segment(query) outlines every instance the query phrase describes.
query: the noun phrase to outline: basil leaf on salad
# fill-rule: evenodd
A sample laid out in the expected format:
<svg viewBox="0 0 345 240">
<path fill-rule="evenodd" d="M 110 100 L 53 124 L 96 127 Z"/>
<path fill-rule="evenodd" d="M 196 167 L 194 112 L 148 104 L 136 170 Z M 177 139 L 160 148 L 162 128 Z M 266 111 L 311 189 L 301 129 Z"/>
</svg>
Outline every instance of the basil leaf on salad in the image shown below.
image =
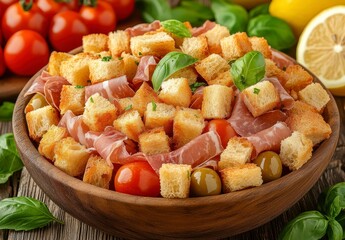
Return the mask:
<svg viewBox="0 0 345 240">
<path fill-rule="evenodd" d="M 190 85 L 190 87 L 193 94 L 198 88 L 202 86 L 206 86 L 207 84 L 203 82 L 196 82 Z"/>
<path fill-rule="evenodd" d="M 258 51 L 251 51 L 246 54 L 242 57 L 233 62 L 231 66 L 231 73 L 234 80 L 234 83 L 239 90 L 241 91 L 250 86 L 255 84 L 260 81 L 264 77 L 265 73 L 265 60 L 263 55 Z"/>
<path fill-rule="evenodd" d="M 10 102 L 4 101 L 0 107 L 0 121 L 11 121 L 14 108 L 14 103 Z"/>
<path fill-rule="evenodd" d="M 0 201 L 0 229 L 9 229 L 18 231 L 25 230 L 25 231 L 43 227 L 50 223 L 54 221 L 63 224 L 63 222 L 53 216 L 50 212 L 46 205 L 42 202 L 32 198 L 26 197 L 14 197 L 12 198 L 6 198 Z"/>
<path fill-rule="evenodd" d="M 152 76 L 152 81 L 153 87 L 155 91 L 158 91 L 161 86 L 162 82 L 165 80 L 174 73 L 181 69 L 182 69 L 191 65 L 198 61 L 198 59 L 192 57 L 192 56 L 179 52 L 171 52 L 167 54 L 166 54 L 158 63 Z"/>
<path fill-rule="evenodd" d="M 13 175 L 13 173 L 22 169 L 23 168 L 23 164 L 18 153 L 14 140 L 14 137 L 12 133 L 8 133 L 0 136 L 0 184 L 2 184 L 8 181 L 9 177 Z"/>
<path fill-rule="evenodd" d="M 165 30 L 179 37 L 190 37 L 192 36 L 191 33 L 187 27 L 181 22 L 177 20 L 173 19 L 169 20 L 168 20 L 161 22 L 161 24 Z"/>
<path fill-rule="evenodd" d="M 327 232 L 328 239 L 336 240 L 340 240 L 343 239 L 343 229 L 341 225 L 335 220 L 333 220 L 333 219 L 329 221 Z"/>
</svg>

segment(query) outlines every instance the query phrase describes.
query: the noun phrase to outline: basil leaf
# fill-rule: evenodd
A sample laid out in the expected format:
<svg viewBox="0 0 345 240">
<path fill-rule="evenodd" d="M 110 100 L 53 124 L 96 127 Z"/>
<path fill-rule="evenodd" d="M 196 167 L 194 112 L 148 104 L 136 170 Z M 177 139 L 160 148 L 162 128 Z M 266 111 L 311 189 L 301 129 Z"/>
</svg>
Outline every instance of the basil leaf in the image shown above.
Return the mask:
<svg viewBox="0 0 345 240">
<path fill-rule="evenodd" d="M 327 232 L 328 239 L 337 240 L 341 240 L 343 237 L 343 229 L 341 225 L 335 220 L 330 220 L 329 223 L 328 227 Z"/>
<path fill-rule="evenodd" d="M 35 199 L 27 197 L 15 197 L 11 198 L 7 198 L 0 201 L 0 229 L 9 229 L 18 231 L 25 230 L 25 231 L 43 227 L 49 223 L 55 221 L 59 223 L 63 224 L 63 222 L 53 216 L 45 204 Z"/>
<path fill-rule="evenodd" d="M 307 239 L 309 240 L 322 238 L 326 233 L 328 225 L 328 221 L 320 212 L 316 211 L 308 211 L 302 213 L 295 218 L 286 225 L 279 236 L 279 240 L 302 239 Z"/>
<path fill-rule="evenodd" d="M 203 82 L 196 82 L 190 85 L 190 87 L 193 94 L 200 86 L 206 86 L 207 84 Z"/>
<path fill-rule="evenodd" d="M 171 19 L 171 9 L 168 3 L 168 1 L 164 0 L 154 0 L 156 1 L 148 0 L 137 0 L 136 3 L 138 7 L 141 11 L 142 17 L 146 22 L 153 22 L 154 20 L 158 20 L 162 21 L 166 20 Z"/>
<path fill-rule="evenodd" d="M 154 72 L 152 76 L 152 83 L 155 91 L 158 91 L 163 81 L 165 80 L 174 73 L 181 69 L 182 69 L 191 65 L 198 61 L 197 59 L 192 57 L 192 56 L 179 52 L 170 52 L 161 59 L 157 65 Z"/>
<path fill-rule="evenodd" d="M 245 32 L 247 27 L 248 21 L 248 14 L 246 10 L 246 9 L 239 5 L 229 3 L 223 0 L 212 0 L 211 3 L 211 8 L 215 15 L 215 19 L 218 24 L 222 25 L 227 27 L 232 34 L 238 32 Z"/>
<path fill-rule="evenodd" d="M 339 214 L 342 209 L 345 209 L 345 182 L 341 182 L 341 183 L 336 184 L 328 189 L 326 192 L 326 194 L 324 206 L 325 213 L 330 217 L 334 218 Z"/>
<path fill-rule="evenodd" d="M 13 175 L 13 173 L 22 169 L 23 168 L 23 164 L 17 151 L 15 143 L 13 134 L 12 133 L 8 133 L 0 136 L 0 184 L 7 182 L 9 177 Z"/>
<path fill-rule="evenodd" d="M 272 47 L 278 50 L 282 50 L 287 49 L 295 45 L 296 39 L 289 25 L 284 21 L 280 19 L 267 14 L 265 15 L 260 15 L 254 18 L 249 20 L 247 32 L 249 36 L 253 36 L 264 37 Z"/>
<path fill-rule="evenodd" d="M 271 4 L 267 3 L 265 4 L 261 4 L 257 6 L 250 10 L 249 14 L 249 18 L 253 18 L 258 16 L 261 15 L 265 14 L 269 14 L 269 5 Z"/>
<path fill-rule="evenodd" d="M 10 102 L 4 101 L 0 107 L 0 121 L 11 121 L 14 108 L 14 103 Z"/>
<path fill-rule="evenodd" d="M 172 20 L 168 20 L 161 22 L 161 24 L 165 30 L 166 30 L 175 35 L 179 37 L 190 37 L 192 36 L 191 33 L 187 27 L 181 22 L 177 20 L 171 19 Z"/>
<path fill-rule="evenodd" d="M 343 211 L 340 212 L 340 214 L 334 219 L 343 227 L 341 228 L 345 229 L 345 212 Z M 343 231 L 343 237 L 342 237 L 344 240 L 345 236 L 345 231 Z"/>
<path fill-rule="evenodd" d="M 264 77 L 265 73 L 265 61 L 264 57 L 260 52 L 256 51 L 251 51 L 235 61 L 231 66 L 231 73 L 234 80 L 234 83 L 239 90 L 241 91 L 246 88 L 257 83 Z"/>
</svg>

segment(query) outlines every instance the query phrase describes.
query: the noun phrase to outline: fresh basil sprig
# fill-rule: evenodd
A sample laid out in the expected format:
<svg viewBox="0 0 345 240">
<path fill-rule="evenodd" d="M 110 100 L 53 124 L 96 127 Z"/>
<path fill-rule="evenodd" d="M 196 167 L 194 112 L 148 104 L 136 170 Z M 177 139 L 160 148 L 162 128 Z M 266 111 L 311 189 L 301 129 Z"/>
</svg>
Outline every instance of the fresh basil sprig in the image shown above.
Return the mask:
<svg viewBox="0 0 345 240">
<path fill-rule="evenodd" d="M 248 87 L 257 83 L 264 77 L 265 73 L 265 60 L 263 55 L 258 51 L 251 51 L 246 54 L 242 57 L 233 62 L 231 66 L 231 73 L 234 80 L 234 83 L 239 90 L 241 91 Z"/>
<path fill-rule="evenodd" d="M 27 231 L 30 230 L 43 227 L 50 223 L 54 221 L 64 225 L 62 221 L 56 218 L 52 215 L 47 207 L 44 203 L 32 198 L 26 197 L 14 197 L 12 198 L 6 198 L 0 201 L 0 229 L 9 229 L 18 231 L 23 230 Z"/>
<path fill-rule="evenodd" d="M 8 133 L 0 136 L 0 184 L 7 182 L 9 177 L 13 175 L 13 173 L 22 169 L 23 168 L 23 164 L 18 153 L 14 140 L 14 137 L 12 133 Z"/>
<path fill-rule="evenodd" d="M 154 22 L 152 21 L 158 20 L 162 21 L 164 20 L 171 19 L 171 9 L 169 4 L 168 1 L 164 0 L 154 0 L 156 1 L 148 0 L 137 0 L 136 2 L 138 9 L 140 9 L 142 17 L 146 22 Z"/>
<path fill-rule="evenodd" d="M 0 121 L 10 121 L 12 118 L 12 116 L 14 108 L 14 103 L 10 102 L 4 101 L 0 107 Z"/>
<path fill-rule="evenodd" d="M 183 23 L 179 21 L 174 19 L 169 19 L 171 20 L 162 21 L 161 24 L 165 30 L 179 37 L 190 37 L 192 36 L 191 33 L 187 27 Z"/>
<path fill-rule="evenodd" d="M 251 19 L 260 15 L 267 14 L 269 14 L 269 7 L 270 3 L 264 3 L 266 4 L 261 4 L 255 7 L 249 11 L 249 18 Z"/>
<path fill-rule="evenodd" d="M 174 73 L 181 69 L 182 69 L 191 65 L 198 61 L 198 59 L 192 57 L 192 56 L 179 52 L 171 52 L 167 54 L 166 54 L 158 63 L 152 76 L 152 83 L 155 91 L 158 91 L 161 86 L 162 82 L 165 80 Z"/>
</svg>

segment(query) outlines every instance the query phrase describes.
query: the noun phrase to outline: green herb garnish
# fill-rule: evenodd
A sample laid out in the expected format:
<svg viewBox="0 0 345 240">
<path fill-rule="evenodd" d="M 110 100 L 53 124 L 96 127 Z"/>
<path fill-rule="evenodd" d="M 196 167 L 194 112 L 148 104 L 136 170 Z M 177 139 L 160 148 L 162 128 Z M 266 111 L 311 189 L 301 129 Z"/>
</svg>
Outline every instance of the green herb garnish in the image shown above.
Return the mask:
<svg viewBox="0 0 345 240">
<path fill-rule="evenodd" d="M 14 108 L 14 103 L 10 102 L 4 101 L 0 107 L 0 121 L 11 121 Z"/>
<path fill-rule="evenodd" d="M 84 86 L 78 85 L 76 85 L 75 88 L 80 89 L 84 88 Z"/>
<path fill-rule="evenodd" d="M 126 111 L 130 110 L 131 108 L 132 110 L 132 104 L 129 105 L 125 108 L 123 109 Z"/>
<path fill-rule="evenodd" d="M 196 82 L 190 85 L 190 87 L 192 92 L 194 93 L 198 87 L 199 88 L 201 86 L 206 86 L 207 84 L 203 82 Z"/>
<path fill-rule="evenodd" d="M 109 62 L 112 58 L 112 56 L 104 56 L 104 58 L 103 56 L 101 60 L 107 62 Z"/>
<path fill-rule="evenodd" d="M 260 89 L 256 88 L 254 88 L 253 93 L 258 95 L 260 91 Z"/>
<path fill-rule="evenodd" d="M 180 21 L 173 19 L 169 19 L 171 20 L 162 21 L 161 24 L 165 30 L 179 37 L 191 37 L 192 35 L 189 29 Z"/>
<path fill-rule="evenodd" d="M 90 97 L 91 104 L 92 103 L 94 103 L 94 101 L 92 97 Z"/>
<path fill-rule="evenodd" d="M 157 105 L 153 100 L 152 102 L 152 111 L 156 111 L 157 107 Z"/>
<path fill-rule="evenodd" d="M 123 57 L 118 57 L 118 60 L 123 60 Z"/>
<path fill-rule="evenodd" d="M 136 60 L 135 63 L 138 67 L 139 63 L 138 60 L 137 62 Z"/>
<path fill-rule="evenodd" d="M 142 56 L 142 53 L 140 52 L 137 54 L 140 56 Z"/>
</svg>

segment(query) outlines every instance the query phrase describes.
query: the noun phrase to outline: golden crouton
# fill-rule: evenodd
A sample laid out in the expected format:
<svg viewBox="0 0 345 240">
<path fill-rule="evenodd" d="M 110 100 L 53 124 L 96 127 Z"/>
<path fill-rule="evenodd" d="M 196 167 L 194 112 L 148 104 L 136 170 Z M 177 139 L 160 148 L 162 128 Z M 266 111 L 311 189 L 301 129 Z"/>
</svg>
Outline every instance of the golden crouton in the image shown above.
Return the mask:
<svg viewBox="0 0 345 240">
<path fill-rule="evenodd" d="M 283 140 L 282 140 L 280 148 L 280 153 L 279 155 L 283 164 L 288 167 L 289 167 L 290 170 L 297 170 L 301 167 L 310 159 L 312 155 L 313 145 L 312 141 L 303 134 L 297 131 L 294 131 L 291 136 Z"/>
<path fill-rule="evenodd" d="M 287 67 L 286 71 L 287 75 L 287 80 L 285 83 L 284 87 L 289 90 L 293 90 L 297 92 L 313 82 L 313 77 L 299 65 L 292 65 L 288 67 Z"/>
<path fill-rule="evenodd" d="M 238 32 L 222 39 L 221 39 L 220 43 L 223 57 L 227 60 L 233 60 L 237 59 L 241 57 L 247 53 L 253 50 L 252 47 L 251 43 L 246 33 L 244 32 Z"/>
<path fill-rule="evenodd" d="M 187 78 L 188 82 L 189 86 L 190 85 L 196 82 L 198 77 L 198 75 L 194 67 L 193 66 L 189 66 L 181 69 L 170 76 L 169 78 Z"/>
<path fill-rule="evenodd" d="M 92 131 L 96 131 L 100 132 L 104 130 L 106 126 L 111 126 L 116 118 L 117 114 L 117 109 L 113 104 L 103 97 L 98 93 L 96 93 L 89 97 L 85 105 L 85 109 L 83 115 L 83 121 Z"/>
<path fill-rule="evenodd" d="M 190 86 L 189 88 L 188 80 L 185 78 L 170 78 L 162 83 L 161 87 L 162 89 L 160 93 L 159 94 L 159 99 L 163 101 L 165 103 L 176 106 L 188 107 L 189 106 L 191 102 L 192 92 Z"/>
<path fill-rule="evenodd" d="M 140 114 L 140 116 L 143 116 L 147 106 L 147 104 L 152 102 L 157 103 L 162 101 L 158 98 L 158 97 L 157 93 L 145 82 L 143 82 L 141 86 L 136 92 L 132 99 L 133 107 L 133 109 L 137 110 Z"/>
<path fill-rule="evenodd" d="M 89 158 L 90 154 L 86 147 L 77 142 L 71 137 L 67 137 L 62 139 L 55 144 L 54 151 L 54 157 L 53 161 L 55 166 L 69 175 L 75 177 L 80 176 L 84 173 L 85 167 Z"/>
<path fill-rule="evenodd" d="M 40 154 L 50 160 L 53 160 L 54 154 L 54 148 L 57 142 L 58 142 L 62 139 L 68 137 L 68 133 L 66 128 L 60 127 L 53 125 L 51 125 L 47 132 L 44 134 L 40 142 L 38 149 Z"/>
<path fill-rule="evenodd" d="M 122 59 L 124 64 L 124 68 L 125 74 L 128 80 L 130 81 L 135 77 L 137 70 L 139 62 L 139 58 L 136 57 L 130 54 L 124 53 L 124 51 L 121 55 L 120 60 Z"/>
<path fill-rule="evenodd" d="M 166 33 L 164 32 L 157 32 L 155 33 L 142 35 L 130 38 L 130 46 L 132 54 L 137 57 L 145 56 L 150 55 L 158 57 L 162 57 L 164 56 L 175 49 L 175 42 L 173 38 Z"/>
<path fill-rule="evenodd" d="M 117 99 L 118 104 L 119 102 L 120 107 L 118 109 L 118 113 L 120 114 L 124 113 L 124 112 L 132 109 L 133 107 L 132 97 L 129 97 L 125 98 Z"/>
<path fill-rule="evenodd" d="M 200 110 L 193 109 L 189 108 L 179 108 L 176 113 L 174 118 L 173 127 L 173 138 L 175 149 L 179 148 L 186 144 L 201 134 L 205 126 L 204 120 Z"/>
<path fill-rule="evenodd" d="M 83 51 L 85 52 L 98 53 L 104 51 L 108 51 L 108 36 L 104 34 L 91 34 L 83 36 L 82 41 Z"/>
<path fill-rule="evenodd" d="M 197 36 L 199 37 L 184 38 L 181 48 L 182 52 L 200 60 L 203 59 L 208 56 L 209 52 L 208 49 L 208 45 L 207 40 L 205 36 Z"/>
<path fill-rule="evenodd" d="M 230 34 L 229 29 L 224 26 L 222 26 L 218 24 L 217 24 L 210 30 L 209 30 L 205 33 L 201 34 L 201 36 L 206 36 L 207 40 L 208 46 L 210 53 L 213 53 L 220 54 L 221 52 L 220 40 L 231 35 Z"/>
<path fill-rule="evenodd" d="M 114 125 L 115 129 L 127 135 L 129 139 L 131 139 L 137 142 L 138 142 L 138 137 L 145 129 L 144 124 L 140 115 L 138 111 L 134 110 L 128 110 L 121 115 L 114 121 Z"/>
<path fill-rule="evenodd" d="M 176 111 L 175 107 L 174 106 L 163 103 L 158 103 L 154 104 L 151 102 L 152 103 L 148 103 L 144 116 L 145 127 L 149 129 L 155 128 L 158 127 L 164 127 L 165 132 L 169 135 L 173 134 L 172 133 L 173 125 L 173 121 Z"/>
<path fill-rule="evenodd" d="M 119 56 L 123 53 L 130 53 L 130 37 L 128 33 L 124 31 L 120 30 L 114 32 L 110 32 L 108 35 L 109 38 L 108 43 L 108 47 L 112 54 L 112 55 L 114 58 Z"/>
<path fill-rule="evenodd" d="M 221 176 L 223 191 L 225 193 L 241 190 L 246 188 L 260 186 L 263 182 L 261 170 L 256 164 L 251 163 L 247 163 L 243 165 L 239 165 L 232 167 L 230 167 L 226 168 L 221 171 Z"/>
<path fill-rule="evenodd" d="M 83 113 L 85 104 L 85 90 L 84 86 L 63 85 L 62 90 L 60 96 L 60 103 L 59 107 L 60 109 L 60 113 L 63 114 L 69 110 L 71 110 L 75 115 L 79 115 Z"/>
<path fill-rule="evenodd" d="M 205 119 L 211 119 L 215 118 L 219 119 L 226 118 L 230 117 L 231 109 L 231 105 L 234 94 L 233 89 L 226 86 L 220 85 L 209 85 L 211 86 L 206 86 L 203 90 L 203 94 L 202 109 L 201 107 L 202 114 Z"/>
<path fill-rule="evenodd" d="M 109 189 L 109 184 L 112 177 L 113 169 L 104 159 L 99 156 L 95 155 L 93 155 L 88 159 L 83 177 L 83 181 L 90 184 L 97 186 L 102 188 Z"/>
<path fill-rule="evenodd" d="M 261 52 L 263 54 L 264 58 L 266 58 L 270 59 L 272 56 L 271 48 L 270 47 L 266 39 L 262 37 L 250 37 L 249 40 L 251 42 L 252 48 L 253 50 Z"/>
<path fill-rule="evenodd" d="M 50 56 L 47 69 L 49 74 L 53 76 L 60 76 L 60 68 L 61 62 L 69 59 L 73 56 L 72 55 L 64 52 L 59 52 L 53 51 L 50 55 Z"/>
<path fill-rule="evenodd" d="M 231 69 L 227 61 L 219 55 L 217 54 L 212 54 L 198 63 L 195 68 L 200 75 L 209 83 L 219 75 L 220 73 L 227 72 Z"/>
<path fill-rule="evenodd" d="M 191 173 L 192 169 L 190 165 L 180 164 L 163 164 L 159 171 L 160 185 L 161 189 L 160 192 L 163 198 L 187 198 L 189 195 L 190 186 L 191 178 Z"/>
<path fill-rule="evenodd" d="M 151 155 L 170 152 L 170 144 L 169 138 L 166 134 L 163 127 L 159 127 L 161 128 L 156 128 L 146 131 L 139 135 L 139 147 L 140 151 L 148 155 Z"/>
<path fill-rule="evenodd" d="M 243 99 L 245 104 L 254 117 L 256 117 L 263 114 L 264 113 L 277 107 L 280 102 L 280 99 L 279 94 L 277 90 L 271 82 L 267 81 L 261 81 L 249 87 L 248 87 L 242 91 L 243 95 Z"/>
<path fill-rule="evenodd" d="M 330 98 L 326 90 L 318 83 L 312 83 L 297 93 L 300 100 L 308 104 L 314 106 L 319 112 L 323 112 L 322 111 L 326 105 L 330 100 Z"/>
<path fill-rule="evenodd" d="M 124 61 L 117 58 L 112 58 L 111 56 L 107 56 L 100 59 L 93 60 L 89 61 L 89 73 L 90 71 L 89 80 L 90 78 L 92 84 L 94 84 L 108 80 L 125 75 Z"/>
<path fill-rule="evenodd" d="M 58 124 L 60 119 L 59 117 L 59 113 L 56 109 L 49 105 L 44 107 L 36 109 L 31 111 L 26 114 L 26 120 L 28 127 L 29 135 L 32 140 L 39 142 L 41 138 L 48 130 L 52 125 L 56 125 Z"/>
<path fill-rule="evenodd" d="M 275 77 L 280 81 L 283 86 L 287 80 L 288 74 L 277 66 L 276 63 L 271 60 L 266 58 L 265 61 L 265 76 L 268 77 Z"/>
<path fill-rule="evenodd" d="M 219 73 L 215 78 L 208 82 L 209 85 L 215 85 L 213 84 L 221 85 L 225 86 L 230 87 L 234 85 L 233 79 L 231 74 L 230 71 L 226 71 L 222 73 Z"/>
</svg>

